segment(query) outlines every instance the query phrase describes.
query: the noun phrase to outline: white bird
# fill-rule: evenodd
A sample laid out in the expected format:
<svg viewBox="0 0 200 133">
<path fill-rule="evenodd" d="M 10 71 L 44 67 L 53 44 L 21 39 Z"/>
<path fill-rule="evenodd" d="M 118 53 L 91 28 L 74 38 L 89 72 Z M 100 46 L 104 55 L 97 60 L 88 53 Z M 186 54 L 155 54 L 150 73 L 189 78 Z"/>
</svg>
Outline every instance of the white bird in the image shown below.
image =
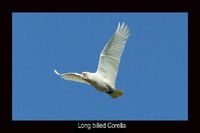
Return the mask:
<svg viewBox="0 0 200 133">
<path fill-rule="evenodd" d="M 121 56 L 123 52 L 124 48 L 129 36 L 129 30 L 128 26 L 123 23 L 122 24 L 118 23 L 118 26 L 114 34 L 110 40 L 107 43 L 100 54 L 98 67 L 96 72 L 95 73 L 87 72 L 82 72 L 81 74 L 77 73 L 65 73 L 59 74 L 54 68 L 54 72 L 62 78 L 66 80 L 70 80 L 78 82 L 85 83 L 94 87 L 98 90 L 102 92 L 104 92 L 111 96 L 112 98 L 116 98 L 124 94 L 121 90 L 115 88 L 115 82 L 117 75 L 120 62 Z"/>
</svg>

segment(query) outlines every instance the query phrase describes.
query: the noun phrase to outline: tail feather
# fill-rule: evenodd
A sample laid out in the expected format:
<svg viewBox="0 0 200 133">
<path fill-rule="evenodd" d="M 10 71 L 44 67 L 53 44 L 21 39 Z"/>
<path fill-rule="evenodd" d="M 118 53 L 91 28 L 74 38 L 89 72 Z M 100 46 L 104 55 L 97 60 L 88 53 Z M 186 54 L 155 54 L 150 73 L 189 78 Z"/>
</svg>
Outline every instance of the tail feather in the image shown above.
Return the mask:
<svg viewBox="0 0 200 133">
<path fill-rule="evenodd" d="M 108 95 L 110 95 L 113 99 L 114 97 L 114 99 L 119 97 L 123 95 L 123 91 L 119 90 L 115 89 L 117 90 L 114 90 L 114 92 Z"/>
</svg>

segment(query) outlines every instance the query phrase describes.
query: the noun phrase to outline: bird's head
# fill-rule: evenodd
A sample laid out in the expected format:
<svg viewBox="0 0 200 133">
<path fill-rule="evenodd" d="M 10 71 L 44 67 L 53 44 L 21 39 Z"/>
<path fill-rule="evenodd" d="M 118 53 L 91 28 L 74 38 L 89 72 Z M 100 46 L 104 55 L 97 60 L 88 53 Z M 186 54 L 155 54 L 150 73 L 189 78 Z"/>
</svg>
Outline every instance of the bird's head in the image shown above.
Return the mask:
<svg viewBox="0 0 200 133">
<path fill-rule="evenodd" d="M 81 74 L 81 78 L 84 79 L 84 80 L 88 78 L 89 72 L 82 72 Z"/>
<path fill-rule="evenodd" d="M 81 75 L 81 79 L 82 79 L 88 82 L 88 83 L 92 83 L 93 81 L 93 73 L 87 72 L 82 72 Z"/>
</svg>

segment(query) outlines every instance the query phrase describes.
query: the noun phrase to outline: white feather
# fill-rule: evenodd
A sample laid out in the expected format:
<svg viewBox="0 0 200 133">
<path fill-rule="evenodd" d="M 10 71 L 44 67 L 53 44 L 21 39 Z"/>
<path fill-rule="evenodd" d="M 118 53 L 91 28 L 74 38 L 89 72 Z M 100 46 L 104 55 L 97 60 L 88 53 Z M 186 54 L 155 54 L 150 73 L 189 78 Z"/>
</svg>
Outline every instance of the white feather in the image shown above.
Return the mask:
<svg viewBox="0 0 200 133">
<path fill-rule="evenodd" d="M 54 69 L 55 74 L 60 75 L 60 73 L 58 73 L 58 71 Z"/>
<path fill-rule="evenodd" d="M 120 27 L 120 23 L 119 23 L 117 28 L 114 34 L 110 40 L 108 42 L 102 51 L 100 55 L 99 64 L 96 73 L 100 75 L 106 79 L 114 88 L 115 86 L 115 82 L 117 75 L 120 62 L 121 56 L 123 52 L 125 45 L 129 36 L 129 31 L 128 26 L 123 23 L 122 24 Z"/>
<path fill-rule="evenodd" d="M 77 73 L 61 73 L 63 74 L 57 73 L 59 72 L 54 69 L 54 72 L 62 78 L 66 80 L 69 80 L 78 82 L 87 84 L 91 84 L 81 78 L 81 74 Z"/>
</svg>

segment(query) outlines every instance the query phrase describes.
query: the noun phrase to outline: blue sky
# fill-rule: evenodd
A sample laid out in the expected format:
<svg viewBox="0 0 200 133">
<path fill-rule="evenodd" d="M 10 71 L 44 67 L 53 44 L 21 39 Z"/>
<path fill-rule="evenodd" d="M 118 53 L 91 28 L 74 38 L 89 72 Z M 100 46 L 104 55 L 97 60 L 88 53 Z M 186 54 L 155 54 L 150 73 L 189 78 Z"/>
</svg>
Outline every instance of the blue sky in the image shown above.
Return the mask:
<svg viewBox="0 0 200 133">
<path fill-rule="evenodd" d="M 187 71 L 188 67 L 187 55 L 188 47 L 188 13 L 13 13 L 13 64 L 12 71 L 13 69 L 12 116 L 13 120 L 188 120 L 188 75 Z M 55 75 L 52 69 L 56 69 L 60 72 L 79 72 L 86 71 L 95 72 L 98 64 L 99 54 L 116 29 L 118 22 L 124 22 L 129 26 L 131 33 L 123 54 L 116 83 L 116 87 L 124 91 L 124 95 L 117 99 L 113 99 L 107 95 L 96 90 L 92 87 L 87 85 L 64 80 Z"/>
</svg>

